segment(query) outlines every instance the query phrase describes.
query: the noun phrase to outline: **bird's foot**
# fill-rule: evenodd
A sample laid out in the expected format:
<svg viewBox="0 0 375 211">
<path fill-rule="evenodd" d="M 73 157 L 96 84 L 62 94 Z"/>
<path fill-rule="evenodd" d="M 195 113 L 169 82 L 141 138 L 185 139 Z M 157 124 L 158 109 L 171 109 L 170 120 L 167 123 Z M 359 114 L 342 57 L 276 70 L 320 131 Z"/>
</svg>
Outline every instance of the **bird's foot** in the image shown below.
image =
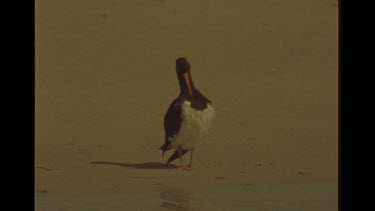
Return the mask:
<svg viewBox="0 0 375 211">
<path fill-rule="evenodd" d="M 181 170 L 179 169 L 184 170 L 191 171 L 192 169 L 192 167 L 188 165 L 185 166 L 183 165 L 180 166 L 179 167 L 178 165 L 177 170 Z"/>
<path fill-rule="evenodd" d="M 189 164 L 185 166 L 185 170 L 193 170 L 192 166 L 193 165 Z"/>
<path fill-rule="evenodd" d="M 179 170 L 185 168 L 183 167 L 185 166 L 181 165 L 177 167 L 176 170 Z"/>
<path fill-rule="evenodd" d="M 192 169 L 192 167 L 188 166 L 184 166 L 183 169 L 189 171 L 193 170 Z"/>
</svg>

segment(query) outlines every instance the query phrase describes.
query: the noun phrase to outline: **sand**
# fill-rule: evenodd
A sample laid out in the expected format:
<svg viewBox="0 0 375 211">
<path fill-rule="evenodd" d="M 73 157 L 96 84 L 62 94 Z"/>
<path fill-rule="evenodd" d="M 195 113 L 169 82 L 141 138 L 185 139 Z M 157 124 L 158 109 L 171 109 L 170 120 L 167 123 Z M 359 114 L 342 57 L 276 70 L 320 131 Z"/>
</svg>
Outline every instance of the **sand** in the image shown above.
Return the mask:
<svg viewBox="0 0 375 211">
<path fill-rule="evenodd" d="M 298 1 L 254 0 L 229 2 L 225 1 L 181 1 L 159 0 L 119 1 L 80 0 L 76 1 L 38 0 L 36 4 L 36 115 L 35 201 L 36 210 L 248 210 L 337 210 L 338 144 L 338 9 L 337 0 Z M 192 77 L 197 88 L 213 102 L 217 116 L 208 136 L 197 146 L 191 172 L 175 170 L 178 160 L 169 165 L 164 164 L 172 150 L 162 159 L 159 148 L 164 142 L 163 118 L 167 108 L 179 91 L 174 65 L 175 58 L 183 56 L 190 60 Z"/>
</svg>

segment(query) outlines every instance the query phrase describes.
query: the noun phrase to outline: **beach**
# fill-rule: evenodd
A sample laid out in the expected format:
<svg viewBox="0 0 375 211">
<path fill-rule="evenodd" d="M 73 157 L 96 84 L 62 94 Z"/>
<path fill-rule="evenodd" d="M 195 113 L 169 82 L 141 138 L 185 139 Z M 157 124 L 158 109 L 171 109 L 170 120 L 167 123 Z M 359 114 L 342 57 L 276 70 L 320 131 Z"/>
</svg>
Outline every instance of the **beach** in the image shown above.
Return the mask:
<svg viewBox="0 0 375 211">
<path fill-rule="evenodd" d="M 48 210 L 338 210 L 338 1 L 291 1 L 287 3 L 275 0 L 255 1 L 180 1 L 158 0 L 124 1 L 80 0 L 76 1 L 38 0 L 36 4 L 35 126 L 35 207 L 37 211 Z M 213 102 L 216 117 L 207 137 L 195 147 L 192 171 L 176 170 L 178 160 L 166 165 L 167 158 L 174 152 L 168 151 L 163 157 L 159 148 L 164 142 L 163 119 L 169 105 L 180 94 L 175 69 L 175 59 L 185 56 L 191 64 L 191 73 L 195 86 Z M 186 164 L 190 159 L 187 153 L 183 158 Z"/>
</svg>

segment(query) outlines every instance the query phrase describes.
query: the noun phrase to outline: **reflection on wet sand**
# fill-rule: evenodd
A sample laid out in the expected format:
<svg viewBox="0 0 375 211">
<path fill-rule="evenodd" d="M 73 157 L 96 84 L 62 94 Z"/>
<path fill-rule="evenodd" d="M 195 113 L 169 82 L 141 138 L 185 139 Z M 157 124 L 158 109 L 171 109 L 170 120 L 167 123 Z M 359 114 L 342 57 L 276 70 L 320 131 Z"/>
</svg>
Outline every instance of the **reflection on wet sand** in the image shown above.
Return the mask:
<svg viewBox="0 0 375 211">
<path fill-rule="evenodd" d="M 160 207 L 169 210 L 200 210 L 198 205 L 199 205 L 197 201 L 193 198 L 190 190 L 188 189 L 179 188 L 173 187 L 161 187 L 160 192 L 160 196 L 161 202 Z"/>
</svg>

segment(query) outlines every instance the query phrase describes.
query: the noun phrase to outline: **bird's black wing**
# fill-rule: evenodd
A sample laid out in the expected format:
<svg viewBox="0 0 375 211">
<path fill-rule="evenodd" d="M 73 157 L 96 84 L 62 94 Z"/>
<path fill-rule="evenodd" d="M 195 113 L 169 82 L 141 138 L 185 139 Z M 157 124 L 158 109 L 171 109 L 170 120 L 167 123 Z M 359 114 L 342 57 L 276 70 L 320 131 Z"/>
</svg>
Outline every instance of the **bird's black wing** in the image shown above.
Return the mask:
<svg viewBox="0 0 375 211">
<path fill-rule="evenodd" d="M 167 111 L 167 112 L 164 117 L 164 123 L 165 139 L 165 143 L 159 148 L 163 150 L 163 153 L 169 149 L 170 149 L 170 142 L 169 138 L 177 134 L 181 126 L 181 100 L 178 98 L 172 102 Z"/>
</svg>

